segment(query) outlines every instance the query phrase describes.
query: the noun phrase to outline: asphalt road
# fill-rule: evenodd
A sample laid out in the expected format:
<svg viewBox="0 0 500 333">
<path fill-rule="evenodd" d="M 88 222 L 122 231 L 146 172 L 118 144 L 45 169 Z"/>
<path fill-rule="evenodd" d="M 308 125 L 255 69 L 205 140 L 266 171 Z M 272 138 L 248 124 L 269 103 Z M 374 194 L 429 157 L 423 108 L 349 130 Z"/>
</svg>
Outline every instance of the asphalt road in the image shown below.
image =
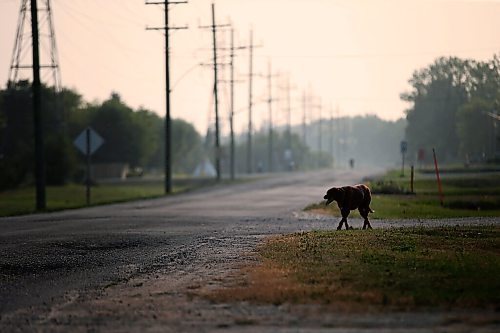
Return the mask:
<svg viewBox="0 0 500 333">
<path fill-rule="evenodd" d="M 229 305 L 212 304 L 192 291 L 205 290 L 223 285 L 223 278 L 235 273 L 242 263 L 254 260 L 251 254 L 266 236 L 303 230 L 336 228 L 337 220 L 303 213 L 302 209 L 309 203 L 321 201 L 326 189 L 332 186 L 358 183 L 364 174 L 362 170 L 283 174 L 243 183 L 208 188 L 164 198 L 60 212 L 0 219 L 0 331 L 165 331 L 169 332 L 232 331 L 320 331 L 326 327 L 335 327 L 382 331 L 389 329 L 411 328 L 417 331 L 440 327 L 458 314 L 406 314 L 349 316 L 319 316 L 320 310 L 245 304 Z M 474 220 L 462 219 L 437 222 L 444 224 L 471 223 L 497 223 L 494 219 Z M 371 225 L 378 227 L 401 225 L 401 221 L 375 221 Z M 407 221 L 406 224 L 435 224 L 437 221 Z M 488 321 L 482 331 L 499 328 Z M 351 224 L 360 227 L 362 220 L 353 220 Z M 424 326 L 421 316 L 428 319 Z"/>
</svg>

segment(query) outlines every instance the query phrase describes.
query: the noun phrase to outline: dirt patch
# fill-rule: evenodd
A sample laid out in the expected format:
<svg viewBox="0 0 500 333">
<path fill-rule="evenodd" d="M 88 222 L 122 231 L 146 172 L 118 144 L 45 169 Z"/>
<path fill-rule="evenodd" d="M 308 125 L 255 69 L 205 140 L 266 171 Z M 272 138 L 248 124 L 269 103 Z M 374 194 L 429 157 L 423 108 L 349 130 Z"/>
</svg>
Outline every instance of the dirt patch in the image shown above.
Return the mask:
<svg viewBox="0 0 500 333">
<path fill-rule="evenodd" d="M 159 257 L 150 271 L 109 285 L 105 288 L 84 294 L 68 293 L 63 301 L 52 307 L 48 313 L 32 322 L 39 331 L 56 332 L 85 332 L 96 330 L 103 332 L 137 331 L 146 332 L 271 332 L 312 331 L 316 332 L 331 331 L 336 329 L 377 332 L 398 332 L 402 330 L 418 332 L 440 329 L 449 332 L 461 332 L 473 329 L 477 332 L 498 332 L 499 314 L 492 312 L 431 312 L 427 311 L 413 312 L 377 312 L 367 307 L 339 303 L 331 304 L 294 304 L 293 298 L 301 299 L 304 289 L 290 282 L 290 272 L 258 262 L 255 249 L 264 237 L 260 235 L 242 237 L 238 236 L 198 238 L 195 244 L 187 244 L 168 254 Z M 3 329 L 14 331 L 17 326 L 16 314 L 1 318 Z M 270 298 L 258 301 L 251 298 L 258 294 L 267 294 Z M 272 303 L 276 297 L 285 295 L 290 301 Z M 16 313 L 22 318 L 28 318 L 30 313 Z"/>
<path fill-rule="evenodd" d="M 425 308 L 498 309 L 498 292 L 500 286 L 495 278 L 500 268 L 498 261 L 499 228 L 495 226 L 480 226 L 435 228 L 406 228 L 365 231 L 356 230 L 347 232 L 325 231 L 302 232 L 270 239 L 259 247 L 260 263 L 247 268 L 241 271 L 242 278 L 234 280 L 231 286 L 212 294 L 211 299 L 219 301 L 244 301 L 274 304 L 322 304 L 331 306 L 337 310 L 364 310 L 371 308 L 376 311 L 403 311 Z"/>
</svg>

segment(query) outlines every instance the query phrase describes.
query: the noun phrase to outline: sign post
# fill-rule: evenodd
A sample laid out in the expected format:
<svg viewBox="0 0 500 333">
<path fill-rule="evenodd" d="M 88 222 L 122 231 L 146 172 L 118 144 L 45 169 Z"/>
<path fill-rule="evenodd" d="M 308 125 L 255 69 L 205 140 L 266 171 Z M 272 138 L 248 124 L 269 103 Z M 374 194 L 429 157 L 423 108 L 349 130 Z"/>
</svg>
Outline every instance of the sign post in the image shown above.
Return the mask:
<svg viewBox="0 0 500 333">
<path fill-rule="evenodd" d="M 83 131 L 82 131 L 78 137 L 74 140 L 74 144 L 86 157 L 86 201 L 87 205 L 90 205 L 91 199 L 91 156 L 104 142 L 101 136 L 90 127 L 88 127 Z"/>
<path fill-rule="evenodd" d="M 435 168 L 435 171 L 437 180 L 441 206 L 444 206 L 444 197 L 443 193 L 442 188 L 440 177 L 437 160 L 435 150 L 433 147 L 433 156 Z"/>
<path fill-rule="evenodd" d="M 400 149 L 402 156 L 402 162 L 401 177 L 404 177 L 404 170 L 405 154 L 407 151 L 407 141 L 401 141 L 400 145 Z"/>
</svg>

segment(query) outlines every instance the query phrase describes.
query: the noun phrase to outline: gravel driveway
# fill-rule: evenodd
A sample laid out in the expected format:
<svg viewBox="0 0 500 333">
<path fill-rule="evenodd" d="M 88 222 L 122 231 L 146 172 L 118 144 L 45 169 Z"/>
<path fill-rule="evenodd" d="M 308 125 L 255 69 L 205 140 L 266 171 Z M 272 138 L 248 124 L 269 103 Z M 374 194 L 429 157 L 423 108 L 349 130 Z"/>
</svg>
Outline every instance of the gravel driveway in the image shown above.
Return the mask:
<svg viewBox="0 0 500 333">
<path fill-rule="evenodd" d="M 239 267 L 255 262 L 254 249 L 267 236 L 304 230 L 336 228 L 337 221 L 327 217 L 301 212 L 307 204 L 320 201 L 327 187 L 356 183 L 364 176 L 363 170 L 281 174 L 253 181 L 225 186 L 218 186 L 164 198 L 54 213 L 0 219 L 0 332 L 20 331 L 189 332 L 404 332 L 452 331 L 499 332 L 500 318 L 497 312 L 479 312 L 357 313 L 335 313 L 323 307 L 308 305 L 258 305 L 246 303 L 215 304 L 200 296 L 213 289 L 222 287 L 240 272 Z M 497 224 L 498 218 L 476 219 L 422 220 L 400 221 L 372 220 L 373 227 L 414 225 Z M 362 220 L 352 219 L 353 226 L 362 226 Z"/>
</svg>

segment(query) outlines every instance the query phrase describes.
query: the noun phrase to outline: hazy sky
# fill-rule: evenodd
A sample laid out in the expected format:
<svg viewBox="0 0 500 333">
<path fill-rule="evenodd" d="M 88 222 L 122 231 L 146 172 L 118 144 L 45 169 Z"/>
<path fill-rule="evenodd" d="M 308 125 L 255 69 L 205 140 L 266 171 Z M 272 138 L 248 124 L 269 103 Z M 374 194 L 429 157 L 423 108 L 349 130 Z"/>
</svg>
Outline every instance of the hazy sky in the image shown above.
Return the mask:
<svg viewBox="0 0 500 333">
<path fill-rule="evenodd" d="M 239 46 L 248 44 L 250 26 L 254 31 L 254 42 L 263 46 L 254 50 L 254 71 L 265 75 L 270 60 L 274 72 L 281 73 L 274 80 L 273 95 L 283 98 L 274 105 L 276 123 L 284 124 L 286 118 L 283 103 L 285 80 L 288 75 L 292 86 L 292 122 L 297 123 L 302 120 L 301 97 L 305 90 L 316 96 L 315 104 L 321 103 L 324 117 L 338 107 L 341 115 L 375 114 L 384 119 L 393 120 L 404 116 L 406 104 L 399 100 L 399 93 L 409 89 L 408 80 L 415 69 L 424 67 L 440 56 L 455 56 L 485 60 L 500 52 L 500 1 L 398 0 L 215 0 L 217 24 L 233 22 Z M 163 115 L 165 111 L 164 74 L 164 39 L 161 32 L 144 30 L 146 26 L 161 26 L 163 22 L 162 6 L 145 5 L 143 0 L 51 0 L 63 85 L 76 89 L 88 101 L 103 101 L 113 91 L 118 92 L 127 104 L 135 108 L 142 106 Z M 193 122 L 201 133 L 205 133 L 208 121 L 213 119 L 212 74 L 211 67 L 198 65 L 211 62 L 211 32 L 197 27 L 211 23 L 211 0 L 190 0 L 188 4 L 171 6 L 171 21 L 176 25 L 189 25 L 189 30 L 172 32 L 171 45 L 172 116 Z M 0 85 L 6 87 L 21 0 L 0 0 Z M 243 81 L 236 86 L 236 131 L 246 129 L 248 97 L 248 50 L 241 50 L 236 57 L 238 78 Z M 267 96 L 266 78 L 254 77 L 255 121 L 257 128 L 268 119 L 267 106 L 262 102 Z M 223 132 L 228 132 L 228 86 L 224 83 L 221 94 L 221 113 Z M 229 33 L 222 31 L 218 35 L 219 47 L 228 47 Z M 310 120 L 319 117 L 317 107 L 308 114 Z"/>
</svg>

